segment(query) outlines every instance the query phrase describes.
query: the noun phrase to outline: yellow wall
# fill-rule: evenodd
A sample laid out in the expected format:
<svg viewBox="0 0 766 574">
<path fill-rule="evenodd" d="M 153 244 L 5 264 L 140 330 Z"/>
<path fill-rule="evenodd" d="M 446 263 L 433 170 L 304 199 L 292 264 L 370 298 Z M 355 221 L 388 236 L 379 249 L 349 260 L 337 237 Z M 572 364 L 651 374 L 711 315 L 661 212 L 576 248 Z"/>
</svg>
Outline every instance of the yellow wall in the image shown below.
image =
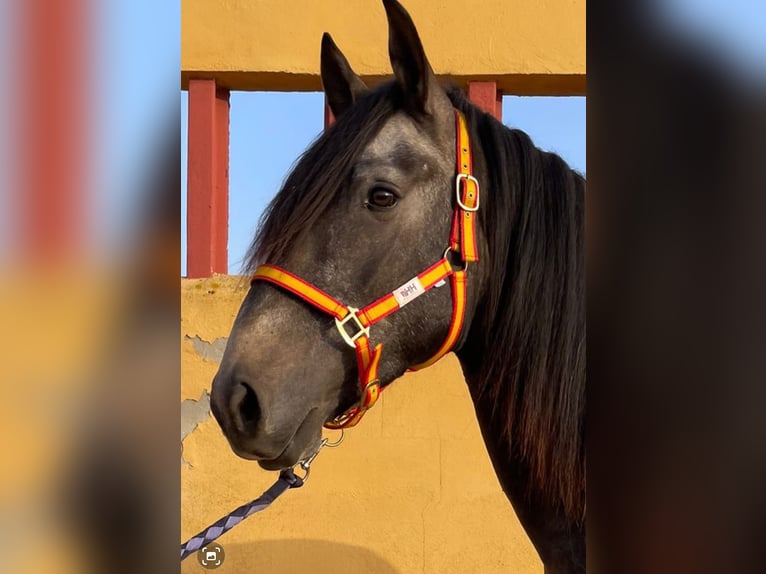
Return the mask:
<svg viewBox="0 0 766 574">
<path fill-rule="evenodd" d="M 346 432 L 345 442 L 337 449 L 325 449 L 315 461 L 309 482 L 300 490 L 288 491 L 269 509 L 247 520 L 220 539 L 227 555 L 219 573 L 273 573 L 304 572 L 335 574 L 339 572 L 455 574 L 507 572 L 542 573 L 542 566 L 499 486 L 480 436 L 472 405 L 456 360 L 452 354 L 429 370 L 407 375 L 388 389 L 359 426 Z M 277 476 L 233 455 L 213 418 L 209 417 L 183 440 L 182 487 L 182 536 L 184 540 L 232 509 L 259 495 Z M 209 387 L 218 364 L 200 357 L 189 337 L 211 342 L 227 335 L 245 291 L 240 277 L 219 276 L 202 280 L 182 280 L 182 399 L 198 399 Z M 181 571 L 196 574 L 202 569 L 191 556 Z"/>
<path fill-rule="evenodd" d="M 328 30 L 349 59 L 356 72 L 371 81 L 390 75 L 387 47 L 387 24 L 382 3 L 378 0 L 292 0 L 182 0 L 182 86 L 187 87 L 189 77 L 215 77 L 223 86 L 239 90 L 319 90 L 319 51 L 321 34 Z M 493 79 L 505 93 L 525 95 L 584 95 L 586 67 L 585 0 L 484 0 L 478 2 L 459 0 L 404 0 L 403 4 L 413 17 L 430 60 L 437 74 L 447 75 L 462 84 L 469 79 Z"/>
</svg>

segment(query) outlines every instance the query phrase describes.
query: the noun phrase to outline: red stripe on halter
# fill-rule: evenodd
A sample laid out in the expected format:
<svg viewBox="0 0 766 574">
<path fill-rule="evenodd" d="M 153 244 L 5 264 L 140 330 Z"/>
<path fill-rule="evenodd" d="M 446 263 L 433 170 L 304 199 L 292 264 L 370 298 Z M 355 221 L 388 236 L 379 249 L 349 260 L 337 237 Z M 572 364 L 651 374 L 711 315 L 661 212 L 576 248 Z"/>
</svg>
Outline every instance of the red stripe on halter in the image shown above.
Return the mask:
<svg viewBox="0 0 766 574">
<path fill-rule="evenodd" d="M 334 317 L 342 339 L 356 351 L 361 395 L 359 403 L 344 413 L 325 424 L 326 428 L 337 429 L 355 426 L 378 399 L 381 389 L 378 379 L 378 369 L 383 347 L 381 343 L 371 350 L 369 335 L 370 327 L 425 293 L 449 277 L 453 304 L 451 322 L 446 339 L 433 357 L 424 363 L 410 368 L 415 370 L 426 367 L 436 362 L 454 347 L 463 328 L 467 296 L 467 263 L 478 260 L 476 233 L 476 216 L 479 206 L 479 183 L 473 176 L 473 161 L 468 126 L 462 113 L 455 109 L 457 174 L 455 183 L 456 203 L 449 238 L 449 247 L 441 259 L 400 287 L 359 310 L 344 304 L 310 283 L 285 270 L 273 265 L 260 265 L 250 279 L 267 281 L 292 293 L 311 305 Z M 460 253 L 465 266 L 459 270 L 454 269 L 448 258 L 449 250 Z"/>
</svg>

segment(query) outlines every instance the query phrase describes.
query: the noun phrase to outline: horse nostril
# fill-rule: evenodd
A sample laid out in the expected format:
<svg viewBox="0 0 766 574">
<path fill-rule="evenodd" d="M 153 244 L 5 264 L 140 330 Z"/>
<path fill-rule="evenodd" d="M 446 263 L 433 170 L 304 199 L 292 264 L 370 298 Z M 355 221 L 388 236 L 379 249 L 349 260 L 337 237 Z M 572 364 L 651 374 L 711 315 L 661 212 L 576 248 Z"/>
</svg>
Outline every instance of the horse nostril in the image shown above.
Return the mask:
<svg viewBox="0 0 766 574">
<path fill-rule="evenodd" d="M 247 432 L 251 434 L 255 432 L 255 428 L 261 417 L 261 408 L 256 394 L 251 386 L 244 382 L 240 382 L 235 389 L 232 395 L 231 407 L 234 414 L 235 423 L 240 432 Z"/>
</svg>

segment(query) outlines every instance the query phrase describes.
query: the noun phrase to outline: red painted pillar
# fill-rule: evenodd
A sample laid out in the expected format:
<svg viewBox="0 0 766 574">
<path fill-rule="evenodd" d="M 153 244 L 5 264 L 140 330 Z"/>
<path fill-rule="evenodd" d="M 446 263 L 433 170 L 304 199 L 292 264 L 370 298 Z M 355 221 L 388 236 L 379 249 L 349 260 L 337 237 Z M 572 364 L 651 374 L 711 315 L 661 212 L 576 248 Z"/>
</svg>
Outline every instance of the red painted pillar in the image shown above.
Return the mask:
<svg viewBox="0 0 766 574">
<path fill-rule="evenodd" d="M 18 12 L 10 8 L 6 11 L 11 20 L 9 24 L 18 34 L 18 56 L 23 58 L 19 66 L 19 77 L 7 83 L 3 94 L 10 98 L 14 111 L 9 113 L 10 128 L 18 132 L 11 153 L 16 155 L 9 165 L 18 193 L 18 215 L 8 219 L 8 223 L 16 228 L 19 253 L 21 260 L 34 263 L 66 264 L 82 255 L 88 236 L 88 207 L 92 198 L 89 193 L 88 148 L 92 143 L 89 133 L 88 112 L 91 108 L 91 91 L 92 71 L 89 65 L 92 3 L 88 0 L 72 0 L 68 2 L 51 2 L 44 0 L 26 0 L 18 3 Z"/>
<path fill-rule="evenodd" d="M 190 80 L 189 87 L 187 210 L 187 276 L 191 278 L 209 277 L 214 273 L 227 273 L 228 223 L 229 115 L 229 91 L 217 88 L 214 80 Z"/>
<path fill-rule="evenodd" d="M 468 87 L 468 96 L 471 101 L 481 109 L 493 115 L 500 121 L 502 121 L 502 92 L 498 90 L 495 82 L 469 82 Z"/>
</svg>

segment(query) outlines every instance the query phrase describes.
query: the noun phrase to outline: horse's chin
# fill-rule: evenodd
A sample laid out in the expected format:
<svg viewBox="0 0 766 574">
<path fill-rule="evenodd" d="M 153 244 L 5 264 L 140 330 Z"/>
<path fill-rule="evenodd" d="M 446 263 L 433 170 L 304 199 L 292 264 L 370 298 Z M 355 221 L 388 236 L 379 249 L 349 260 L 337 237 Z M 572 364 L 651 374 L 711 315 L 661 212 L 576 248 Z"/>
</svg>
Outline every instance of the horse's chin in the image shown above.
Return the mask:
<svg viewBox="0 0 766 574">
<path fill-rule="evenodd" d="M 319 449 L 322 435 L 322 421 L 316 410 L 312 409 L 308 416 L 303 420 L 281 454 L 274 458 L 268 459 L 253 457 L 263 469 L 271 471 L 287 469 L 293 467 L 313 454 Z"/>
<path fill-rule="evenodd" d="M 298 464 L 300 461 L 305 459 L 318 450 L 320 443 L 320 439 L 313 440 L 307 445 L 302 447 L 296 442 L 291 443 L 281 455 L 273 459 L 258 459 L 257 462 L 264 470 L 273 471 L 281 470 L 291 468 Z"/>
</svg>

